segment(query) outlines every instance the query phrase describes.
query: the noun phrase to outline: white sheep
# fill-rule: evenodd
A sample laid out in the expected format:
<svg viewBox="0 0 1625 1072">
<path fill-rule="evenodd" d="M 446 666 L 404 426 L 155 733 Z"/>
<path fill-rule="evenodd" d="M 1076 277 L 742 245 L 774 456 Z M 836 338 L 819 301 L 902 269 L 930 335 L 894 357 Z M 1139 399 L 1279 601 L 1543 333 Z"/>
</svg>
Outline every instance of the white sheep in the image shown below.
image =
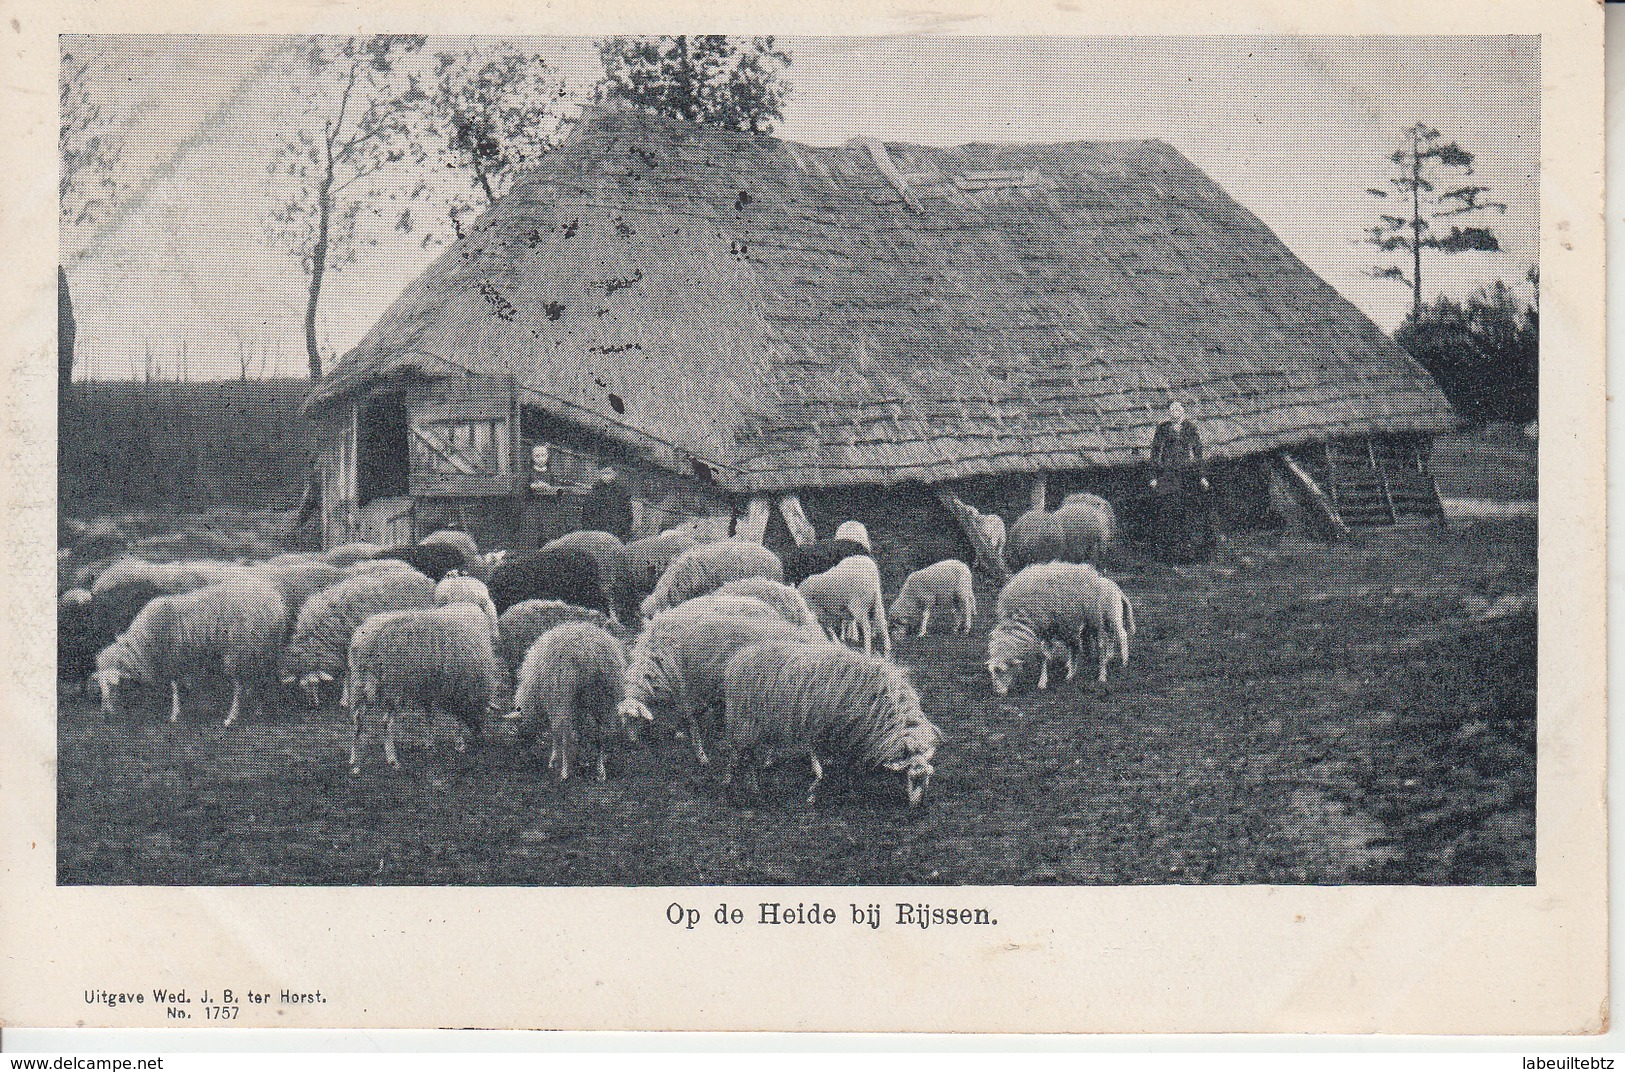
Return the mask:
<svg viewBox="0 0 1625 1072">
<path fill-rule="evenodd" d="M 812 804 L 827 763 L 854 773 L 885 772 L 900 777 L 910 807 L 918 805 L 934 771 L 932 761 L 943 736 L 922 712 L 919 695 L 902 670 L 890 663 L 832 643 L 810 644 L 776 642 L 749 645 L 733 654 L 724 671 L 726 747 L 729 758 L 727 781 L 752 798 L 760 795 L 758 775 L 777 760 L 808 755 L 815 777 L 806 799 Z"/>
<path fill-rule="evenodd" d="M 385 726 L 384 755 L 390 768 L 400 768 L 394 744 L 395 722 L 404 712 L 419 711 L 425 715 L 425 747 L 433 748 L 433 719 L 437 713 L 452 717 L 476 738 L 501 682 L 488 619 L 482 609 L 463 602 L 428 609 L 387 612 L 371 616 L 356 630 L 350 646 L 348 695 L 353 725 L 350 773 L 360 774 L 359 747 L 367 717 L 382 709 Z M 466 747 L 461 737 L 457 749 Z"/>
<path fill-rule="evenodd" d="M 135 583 L 149 584 L 166 594 L 178 594 L 247 575 L 249 567 L 235 563 L 212 560 L 187 560 L 165 563 L 155 563 L 133 558 L 115 560 L 96 578 L 91 587 L 93 597 L 100 598 L 111 589 Z"/>
<path fill-rule="evenodd" d="M 286 634 L 286 608 L 280 591 L 262 579 L 244 576 L 175 595 L 160 596 L 147 603 L 125 632 L 96 657 L 104 713 L 117 713 L 116 692 L 126 681 L 170 685 L 172 723 L 180 717 L 179 682 L 192 672 L 221 668 L 233 683 L 232 703 L 223 724 L 230 727 L 240 715 L 245 694 L 253 700 L 257 714 L 263 714 L 264 696 L 280 645 Z"/>
<path fill-rule="evenodd" d="M 783 581 L 783 566 L 778 556 L 763 546 L 748 541 L 728 539 L 698 545 L 677 556 L 664 571 L 651 594 L 641 603 L 641 612 L 646 620 L 684 601 L 714 591 L 729 581 L 760 575 L 776 581 Z"/>
<path fill-rule="evenodd" d="M 569 778 L 572 760 L 582 744 L 592 748 L 596 755 L 596 777 L 599 782 L 606 780 L 606 753 L 610 742 L 626 736 L 626 720 L 621 711 L 627 658 L 620 641 L 600 626 L 587 622 L 568 622 L 555 626 L 539 637 L 528 651 L 518 673 L 515 698 L 520 720 L 517 734 L 522 744 L 528 746 L 543 725 L 548 726 L 551 746 L 548 764 L 562 782 Z"/>
<path fill-rule="evenodd" d="M 1115 536 L 1117 527 L 1115 513 L 1107 500 L 1090 493 L 1073 493 L 1053 515 L 1063 529 L 1066 547 L 1065 561 L 1098 563 Z"/>
<path fill-rule="evenodd" d="M 434 588 L 434 606 L 443 606 L 458 602 L 470 604 L 483 610 L 489 619 L 494 641 L 497 637 L 499 617 L 486 584 L 477 578 L 454 573 L 446 577 Z"/>
<path fill-rule="evenodd" d="M 862 546 L 872 554 L 872 547 L 866 527 L 862 522 L 848 520 L 839 525 L 833 538 L 837 540 L 849 540 Z"/>
<path fill-rule="evenodd" d="M 427 608 L 433 606 L 435 586 L 430 579 L 404 564 L 356 574 L 314 595 L 301 609 L 293 629 L 293 634 L 279 661 L 279 672 L 284 683 L 298 686 L 311 707 L 321 703 L 322 686 L 339 678 L 345 672 L 350 644 L 356 629 L 369 617 L 380 612 Z"/>
<path fill-rule="evenodd" d="M 996 694 L 1007 695 L 1020 666 L 1036 658 L 1040 664 L 1038 688 L 1047 689 L 1049 662 L 1062 651 L 1050 641 L 1061 641 L 1075 649 L 1081 645 L 1080 636 L 1090 626 L 1099 605 L 1099 574 L 1088 564 L 1052 562 L 1028 566 L 1009 581 L 999 595 L 996 608 L 997 623 L 989 636 L 987 665 Z"/>
<path fill-rule="evenodd" d="M 654 721 L 657 710 L 673 722 L 687 728 L 696 759 L 703 766 L 710 762 L 705 749 L 705 737 L 715 739 L 722 708 L 722 674 L 731 653 L 747 644 L 771 640 L 824 642 L 824 634 L 817 625 L 794 626 L 783 620 L 773 608 L 754 599 L 712 594 L 668 610 L 653 618 L 633 646 L 628 662 L 621 712 L 630 720 Z"/>
<path fill-rule="evenodd" d="M 865 654 L 872 654 L 874 632 L 879 631 L 885 654 L 889 656 L 892 649 L 878 567 L 871 557 L 854 554 L 823 573 L 808 578 L 798 587 L 809 605 L 828 628 L 833 621 L 838 629 L 849 619 L 857 623 Z M 831 638 L 837 634 L 831 628 Z"/>
<path fill-rule="evenodd" d="M 536 640 L 551 628 L 566 622 L 585 621 L 607 629 L 612 628 L 612 619 L 601 611 L 576 606 L 562 601 L 533 599 L 518 602 L 500 615 L 498 622 L 498 637 L 499 655 L 511 674 L 517 675 L 525 657 Z"/>
<path fill-rule="evenodd" d="M 1120 665 L 1126 667 L 1129 659 L 1129 637 L 1137 631 L 1133 605 L 1114 580 L 1100 575 L 1096 588 L 1096 602 L 1088 618 L 1087 631 L 1098 655 L 1098 669 L 1097 684 L 1105 686 L 1107 682 L 1107 667 L 1113 654 L 1113 644 L 1120 657 Z M 1079 636 L 1080 648 L 1083 637 Z M 1072 676 L 1069 668 L 1068 678 Z"/>
<path fill-rule="evenodd" d="M 348 567 L 364 561 L 373 559 L 385 549 L 379 544 L 368 542 L 356 542 L 337 546 L 323 553 L 322 557 L 331 564 L 343 567 Z"/>
<path fill-rule="evenodd" d="M 910 574 L 888 612 L 889 620 L 907 630 L 918 617 L 920 637 L 925 637 L 933 610 L 944 609 L 954 615 L 954 631 L 969 635 L 976 610 L 972 573 L 969 566 L 957 559 L 946 559 Z"/>
<path fill-rule="evenodd" d="M 992 556 L 992 561 L 986 560 L 986 554 L 980 546 L 977 550 L 977 565 L 997 575 L 1004 575 L 1007 569 L 1004 551 L 1007 543 L 1007 529 L 1003 518 L 995 513 L 983 513 L 966 504 L 964 508 L 968 515 L 970 522 L 980 534 Z"/>
<path fill-rule="evenodd" d="M 818 625 L 817 617 L 798 589 L 789 585 L 763 577 L 751 577 L 729 582 L 721 586 L 714 594 L 739 596 L 757 599 L 769 605 L 788 622 L 794 625 Z"/>
</svg>

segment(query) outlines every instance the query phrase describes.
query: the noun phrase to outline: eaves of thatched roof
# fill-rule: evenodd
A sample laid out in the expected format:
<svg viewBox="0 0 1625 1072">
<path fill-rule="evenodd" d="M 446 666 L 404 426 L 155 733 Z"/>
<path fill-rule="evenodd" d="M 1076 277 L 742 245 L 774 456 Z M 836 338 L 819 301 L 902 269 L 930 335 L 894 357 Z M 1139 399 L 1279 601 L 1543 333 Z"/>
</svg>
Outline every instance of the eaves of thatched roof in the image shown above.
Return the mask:
<svg viewBox="0 0 1625 1072">
<path fill-rule="evenodd" d="M 1112 466 L 1143 459 L 1154 427 L 1171 398 L 1194 402 L 1212 453 L 1231 456 L 1347 434 L 1441 431 L 1453 420 L 1445 400 L 1428 375 L 1359 311 L 1295 257 L 1267 227 L 1163 141 L 933 147 L 862 142 L 822 149 L 615 111 L 584 124 L 570 145 L 550 155 L 405 291 L 363 341 L 340 361 L 308 405 L 313 412 L 403 376 L 509 375 L 532 402 L 662 459 L 700 458 L 725 488 L 750 491 Z"/>
</svg>

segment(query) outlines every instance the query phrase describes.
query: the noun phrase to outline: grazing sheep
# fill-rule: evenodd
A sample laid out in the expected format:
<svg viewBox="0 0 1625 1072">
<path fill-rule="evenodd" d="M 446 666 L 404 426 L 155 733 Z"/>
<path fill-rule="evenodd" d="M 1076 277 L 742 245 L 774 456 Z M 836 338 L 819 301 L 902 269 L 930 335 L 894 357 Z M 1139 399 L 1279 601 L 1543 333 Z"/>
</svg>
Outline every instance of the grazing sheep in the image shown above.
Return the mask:
<svg viewBox="0 0 1625 1072">
<path fill-rule="evenodd" d="M 553 599 L 600 611 L 613 617 L 611 590 L 614 579 L 604 577 L 594 556 L 580 549 L 558 548 L 550 550 L 538 550 L 510 557 L 493 571 L 489 584 L 489 591 L 499 614 L 526 599 Z"/>
<path fill-rule="evenodd" d="M 886 616 L 878 566 L 867 555 L 849 556 L 831 569 L 804 580 L 798 587 L 810 606 L 827 627 L 832 620 L 839 628 L 849 618 L 857 623 L 865 654 L 872 654 L 873 633 L 878 629 L 885 654 L 890 656 L 892 647 Z"/>
<path fill-rule="evenodd" d="M 381 708 L 385 723 L 384 754 L 390 768 L 400 768 L 394 745 L 395 721 L 405 711 L 421 711 L 425 717 L 425 745 L 433 748 L 433 720 L 436 713 L 453 717 L 476 738 L 501 682 L 488 619 L 481 609 L 461 602 L 424 610 L 396 611 L 371 616 L 356 630 L 350 646 L 348 689 L 353 727 L 350 761 L 351 774 L 360 774 L 359 746 L 367 717 Z"/>
<path fill-rule="evenodd" d="M 709 762 L 705 749 L 706 735 L 715 740 L 722 709 L 722 677 L 729 655 L 742 646 L 771 639 L 821 643 L 826 639 L 818 626 L 793 626 L 760 600 L 712 594 L 654 616 L 633 647 L 628 662 L 622 713 L 630 720 L 654 721 L 656 709 L 673 722 L 687 727 L 696 758 L 702 766 Z M 723 601 L 738 605 L 738 612 L 723 610 Z"/>
<path fill-rule="evenodd" d="M 728 539 L 699 545 L 677 556 L 663 574 L 650 596 L 643 601 L 640 612 L 647 619 L 686 600 L 714 591 L 729 581 L 757 575 L 781 582 L 784 576 L 782 563 L 776 554 L 761 545 L 746 541 Z"/>
<path fill-rule="evenodd" d="M 117 713 L 117 690 L 128 681 L 170 685 L 172 723 L 180 716 L 179 682 L 190 672 L 221 667 L 233 683 L 233 697 L 224 725 L 231 726 L 239 715 L 245 694 L 252 697 L 257 713 L 263 714 L 265 685 L 269 682 L 278 648 L 286 634 L 286 607 L 280 591 L 262 579 L 245 576 L 180 594 L 159 596 L 146 605 L 125 632 L 96 657 L 104 713 Z"/>
<path fill-rule="evenodd" d="M 807 800 L 813 802 L 827 762 L 852 773 L 887 772 L 900 778 L 910 808 L 919 805 L 934 769 L 931 762 L 943 736 L 922 712 L 919 695 L 903 670 L 888 662 L 858 653 L 841 645 L 773 642 L 747 646 L 731 655 L 724 672 L 726 746 L 729 757 L 727 781 L 751 798 L 760 797 L 759 774 L 779 759 L 808 755 L 815 776 Z"/>
<path fill-rule="evenodd" d="M 1036 658 L 1040 664 L 1038 688 L 1047 689 L 1049 663 L 1062 649 L 1049 642 L 1060 641 L 1074 649 L 1081 645 L 1080 636 L 1093 622 L 1099 603 L 1099 575 L 1090 565 L 1054 562 L 1028 566 L 1007 583 L 999 596 L 996 609 L 997 623 L 989 636 L 988 668 L 996 694 L 1007 695 L 1021 666 Z"/>
<path fill-rule="evenodd" d="M 774 581 L 764 577 L 751 577 L 728 582 L 719 588 L 715 594 L 747 597 L 757 599 L 770 606 L 788 622 L 794 625 L 818 625 L 817 618 L 799 590 L 785 583 Z"/>
<path fill-rule="evenodd" d="M 376 557 L 380 559 L 397 559 L 407 563 L 437 583 L 453 570 L 466 571 L 469 564 L 461 549 L 441 544 L 425 545 L 403 545 L 381 551 Z"/>
<path fill-rule="evenodd" d="M 596 776 L 599 783 L 606 779 L 605 759 L 610 741 L 626 737 L 626 720 L 620 709 L 623 694 L 626 657 L 620 641 L 600 627 L 588 622 L 569 622 L 555 626 L 537 639 L 527 654 L 518 673 L 515 698 L 520 717 L 518 732 L 520 742 L 528 747 L 542 724 L 548 725 L 551 744 L 549 767 L 562 782 L 568 779 L 573 757 L 583 745 L 596 752 Z"/>
<path fill-rule="evenodd" d="M 628 596 L 628 588 L 635 582 L 628 569 L 627 546 L 612 533 L 594 530 L 577 530 L 544 544 L 543 550 L 566 548 L 585 552 L 597 559 L 600 577 L 609 588 L 612 601 L 612 614 L 619 619 L 636 616 L 636 600 Z"/>
<path fill-rule="evenodd" d="M 1116 532 L 1116 515 L 1107 501 L 1088 493 L 1078 493 L 1070 497 L 1053 515 L 1063 528 L 1066 544 L 1065 561 L 1098 563 Z"/>
<path fill-rule="evenodd" d="M 870 554 L 870 548 L 864 543 L 845 538 L 833 538 L 809 543 L 788 549 L 783 557 L 785 584 L 798 585 L 809 577 L 829 570 L 845 559 L 853 556 Z"/>
<path fill-rule="evenodd" d="M 338 546 L 329 550 L 322 555 L 323 559 L 331 564 L 342 567 L 349 567 L 366 560 L 376 559 L 384 550 L 379 544 L 365 542 L 356 542 Z"/>
<path fill-rule="evenodd" d="M 1120 657 L 1120 665 L 1126 666 L 1129 658 L 1129 637 L 1137 631 L 1132 603 L 1113 580 L 1100 575 L 1097 579 L 1095 602 L 1088 615 L 1085 631 L 1098 657 L 1097 683 L 1104 688 L 1107 682 L 1106 671 L 1115 647 Z M 1085 637 L 1081 633 L 1064 654 L 1068 667 L 1067 678 L 1073 677 L 1073 650 L 1081 651 Z"/>
<path fill-rule="evenodd" d="M 110 644 L 129 627 L 142 609 L 155 597 L 192 591 L 214 583 L 247 576 L 247 568 L 238 565 L 210 560 L 197 560 L 161 564 L 126 558 L 112 562 L 91 585 L 92 642 L 98 650 Z"/>
<path fill-rule="evenodd" d="M 498 639 L 499 655 L 510 674 L 516 676 L 529 649 L 541 635 L 556 626 L 568 622 L 587 622 L 604 628 L 613 634 L 620 628 L 609 616 L 600 611 L 581 607 L 555 600 L 525 600 L 514 605 L 500 615 L 498 622 Z"/>
<path fill-rule="evenodd" d="M 1065 560 L 1067 555 L 1066 531 L 1060 520 L 1053 514 L 1035 509 L 1021 515 L 1010 528 L 1007 558 L 1010 568 L 1018 572 L 1031 565 Z"/>
<path fill-rule="evenodd" d="M 284 684 L 296 684 L 312 707 L 320 705 L 322 686 L 343 676 L 354 631 L 369 617 L 382 612 L 429 608 L 434 604 L 435 584 L 422 574 L 404 566 L 357 574 L 316 594 L 301 608 L 291 637 L 279 660 L 279 673 Z"/>
<path fill-rule="evenodd" d="M 834 538 L 838 540 L 846 540 L 861 545 L 866 553 L 872 553 L 872 549 L 869 536 L 866 527 L 863 523 L 849 520 L 839 525 Z"/>
<path fill-rule="evenodd" d="M 443 606 L 455 603 L 467 603 L 480 608 L 487 614 L 494 639 L 497 635 L 499 617 L 486 584 L 477 578 L 458 574 L 449 575 L 434 588 L 434 606 Z"/>
<path fill-rule="evenodd" d="M 912 573 L 906 580 L 888 615 L 890 621 L 905 629 L 909 629 L 917 616 L 919 621 L 919 637 L 925 637 L 933 609 L 945 608 L 954 614 L 955 630 L 969 634 L 976 609 L 972 574 L 969 566 L 957 559 L 947 559 Z"/>
</svg>

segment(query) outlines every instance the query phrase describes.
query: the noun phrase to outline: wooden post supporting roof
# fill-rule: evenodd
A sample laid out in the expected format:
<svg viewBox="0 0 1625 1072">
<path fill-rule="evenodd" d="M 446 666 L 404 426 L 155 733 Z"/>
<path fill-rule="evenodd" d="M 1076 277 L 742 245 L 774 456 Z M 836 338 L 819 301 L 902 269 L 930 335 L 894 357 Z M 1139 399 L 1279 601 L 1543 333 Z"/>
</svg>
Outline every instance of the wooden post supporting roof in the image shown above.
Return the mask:
<svg viewBox="0 0 1625 1072">
<path fill-rule="evenodd" d="M 797 495 L 787 494 L 780 497 L 779 502 L 780 512 L 793 539 L 798 546 L 803 546 L 816 540 L 816 530 L 806 515 Z"/>
<path fill-rule="evenodd" d="M 1030 508 L 1035 511 L 1044 511 L 1047 507 L 1047 478 L 1045 474 L 1038 474 L 1034 479 L 1030 491 Z"/>
<path fill-rule="evenodd" d="M 1010 578 L 1010 572 L 1001 550 L 989 542 L 987 532 L 982 522 L 980 513 L 946 489 L 938 487 L 935 491 L 936 497 L 951 513 L 976 552 L 977 564 L 984 567 L 1001 584 Z"/>
<path fill-rule="evenodd" d="M 1331 500 L 1307 471 L 1284 449 L 1275 452 L 1291 485 L 1302 491 L 1314 514 L 1323 523 L 1331 539 L 1340 539 L 1349 537 L 1349 530 Z"/>
</svg>

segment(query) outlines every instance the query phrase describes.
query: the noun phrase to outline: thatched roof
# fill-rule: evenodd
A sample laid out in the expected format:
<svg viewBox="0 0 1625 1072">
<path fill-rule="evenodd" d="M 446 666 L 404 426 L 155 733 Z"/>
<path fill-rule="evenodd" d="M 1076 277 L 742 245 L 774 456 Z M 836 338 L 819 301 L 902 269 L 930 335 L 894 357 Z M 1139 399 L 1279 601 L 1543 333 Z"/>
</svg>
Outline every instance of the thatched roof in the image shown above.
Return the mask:
<svg viewBox="0 0 1625 1072">
<path fill-rule="evenodd" d="M 313 411 L 404 376 L 511 375 L 533 403 L 618 439 L 673 467 L 698 457 L 727 489 L 762 490 L 1111 466 L 1144 459 L 1154 427 L 1173 397 L 1193 400 L 1211 453 L 1232 456 L 1344 434 L 1442 431 L 1452 420 L 1443 395 L 1414 361 L 1182 155 L 1163 141 L 933 147 L 874 143 L 822 148 L 615 111 L 587 122 L 412 284 L 312 397 Z"/>
</svg>

